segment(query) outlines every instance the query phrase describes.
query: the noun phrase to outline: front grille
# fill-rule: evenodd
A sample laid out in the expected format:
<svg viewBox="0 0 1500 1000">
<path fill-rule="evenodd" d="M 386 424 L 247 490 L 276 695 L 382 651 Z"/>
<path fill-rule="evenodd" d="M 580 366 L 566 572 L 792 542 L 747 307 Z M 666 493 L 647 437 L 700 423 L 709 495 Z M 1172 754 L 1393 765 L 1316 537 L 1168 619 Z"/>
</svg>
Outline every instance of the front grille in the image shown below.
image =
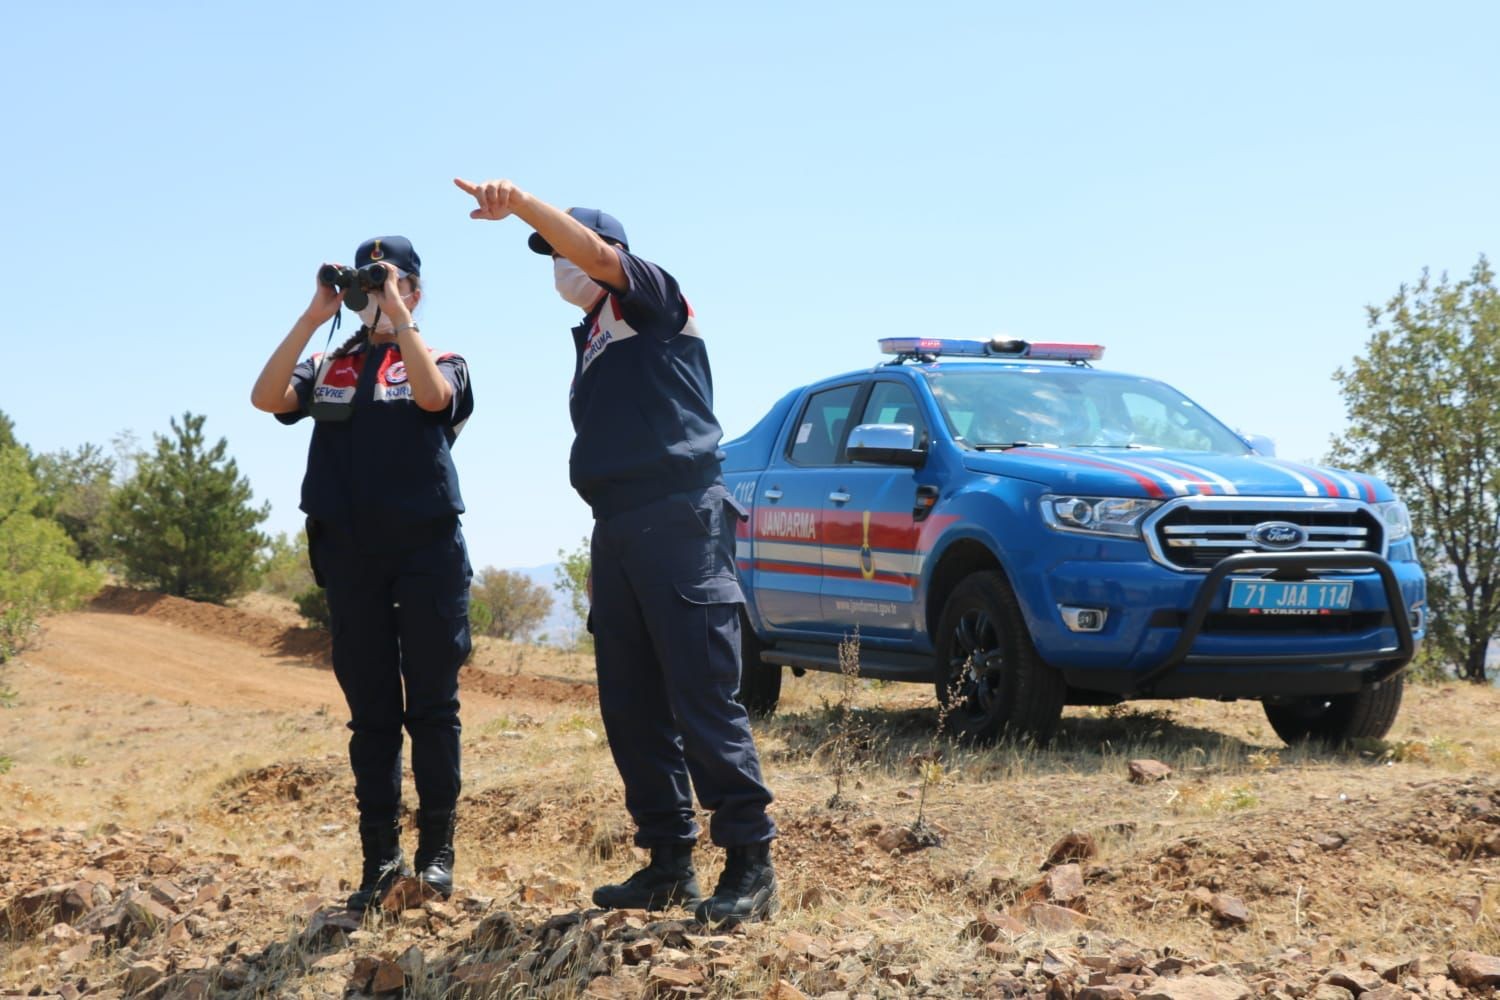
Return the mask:
<svg viewBox="0 0 1500 1000">
<path fill-rule="evenodd" d="M 1157 517 L 1151 528 L 1157 557 L 1166 564 L 1180 569 L 1207 570 L 1227 556 L 1244 552 L 1382 552 L 1383 536 L 1380 523 L 1367 507 L 1349 502 L 1275 506 L 1262 501 L 1237 504 L 1230 502 L 1208 503 L 1183 500 Z M 1306 531 L 1306 540 L 1292 548 L 1274 548 L 1258 543 L 1251 535 L 1257 526 L 1271 521 L 1293 523 Z"/>
<path fill-rule="evenodd" d="M 1202 634 L 1216 634 L 1233 633 L 1245 635 L 1290 634 L 1324 635 L 1366 632 L 1372 629 L 1391 626 L 1390 616 L 1384 612 L 1370 611 L 1325 615 L 1251 615 L 1228 613 L 1212 613 L 1206 616 L 1201 630 Z M 1158 609 L 1148 621 L 1151 628 L 1183 628 L 1186 624 L 1188 612 Z"/>
</svg>

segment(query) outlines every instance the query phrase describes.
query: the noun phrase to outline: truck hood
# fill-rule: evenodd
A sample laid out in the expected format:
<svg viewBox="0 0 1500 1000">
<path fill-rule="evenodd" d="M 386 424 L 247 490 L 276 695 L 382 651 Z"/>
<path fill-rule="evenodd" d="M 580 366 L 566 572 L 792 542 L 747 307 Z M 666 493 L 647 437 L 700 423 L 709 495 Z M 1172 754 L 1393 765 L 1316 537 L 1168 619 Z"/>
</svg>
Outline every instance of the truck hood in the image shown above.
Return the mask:
<svg viewBox="0 0 1500 1000">
<path fill-rule="evenodd" d="M 1232 495 L 1270 497 L 1333 497 L 1379 502 L 1395 498 L 1384 482 L 1363 474 L 1251 455 L 1228 455 L 1216 453 L 1086 448 L 1050 448 L 1028 447 L 1000 451 L 964 453 L 964 466 L 973 472 L 1017 478 L 1042 484 L 1056 492 L 1093 496 L 1140 497 L 1162 499 L 1188 495 Z"/>
</svg>

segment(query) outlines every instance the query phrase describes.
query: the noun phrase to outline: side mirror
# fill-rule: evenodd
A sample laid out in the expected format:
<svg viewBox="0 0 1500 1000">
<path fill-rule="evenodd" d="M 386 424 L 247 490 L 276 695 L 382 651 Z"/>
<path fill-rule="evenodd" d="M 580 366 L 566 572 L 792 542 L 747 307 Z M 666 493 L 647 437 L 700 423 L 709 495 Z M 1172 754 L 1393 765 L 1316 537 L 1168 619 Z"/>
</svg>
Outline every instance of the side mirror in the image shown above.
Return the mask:
<svg viewBox="0 0 1500 1000">
<path fill-rule="evenodd" d="M 926 463 L 926 448 L 917 446 L 915 428 L 909 424 L 863 424 L 857 426 L 851 431 L 847 446 L 847 454 L 852 461 L 917 468 Z"/>
<path fill-rule="evenodd" d="M 1275 457 L 1276 449 L 1274 440 L 1266 435 L 1243 433 L 1239 436 L 1259 454 L 1266 457 Z"/>
</svg>

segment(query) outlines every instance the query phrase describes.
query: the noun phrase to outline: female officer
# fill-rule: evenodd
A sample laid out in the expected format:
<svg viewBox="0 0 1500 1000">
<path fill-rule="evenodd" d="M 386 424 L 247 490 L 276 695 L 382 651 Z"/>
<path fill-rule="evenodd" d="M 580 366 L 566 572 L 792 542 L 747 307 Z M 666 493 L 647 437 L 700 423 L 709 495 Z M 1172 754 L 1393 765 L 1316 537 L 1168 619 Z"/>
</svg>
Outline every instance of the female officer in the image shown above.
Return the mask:
<svg viewBox="0 0 1500 1000">
<path fill-rule="evenodd" d="M 454 811 L 460 787 L 458 672 L 470 649 L 467 603 L 471 572 L 457 515 L 465 511 L 449 449 L 474 406 L 466 362 L 456 354 L 435 354 L 425 343 L 411 312 L 421 298 L 419 257 L 405 237 L 368 239 L 355 251 L 357 269 L 376 262 L 387 265 L 384 285 L 370 291 L 359 331 L 331 355 L 297 361 L 314 331 L 337 314 L 346 294 L 319 282 L 310 304 L 269 359 L 255 384 L 251 403 L 289 425 L 311 414 L 315 420 L 301 496 L 313 573 L 326 591 L 331 618 L 334 670 L 350 709 L 350 748 L 364 864 L 359 889 L 348 900 L 352 910 L 375 906 L 399 876 L 410 874 L 399 845 L 402 727 L 411 735 L 414 780 L 419 799 L 416 872 L 446 898 L 452 891 Z"/>
</svg>

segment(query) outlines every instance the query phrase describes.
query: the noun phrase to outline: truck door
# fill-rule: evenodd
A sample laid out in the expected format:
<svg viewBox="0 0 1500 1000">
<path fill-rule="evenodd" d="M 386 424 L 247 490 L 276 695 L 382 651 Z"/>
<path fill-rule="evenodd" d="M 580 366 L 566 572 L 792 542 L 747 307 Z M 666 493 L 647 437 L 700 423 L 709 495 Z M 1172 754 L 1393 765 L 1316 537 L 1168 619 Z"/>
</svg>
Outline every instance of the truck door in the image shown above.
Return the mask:
<svg viewBox="0 0 1500 1000">
<path fill-rule="evenodd" d="M 828 481 L 833 487 L 823 496 L 824 581 L 821 613 L 830 627 L 846 635 L 857 629 L 863 638 L 910 638 L 920 617 L 915 598 L 922 568 L 917 546 L 920 525 L 915 512 L 922 470 L 848 462 L 845 458 Z M 929 423 L 912 388 L 902 381 L 884 380 L 874 382 L 854 426 L 861 424 L 908 424 L 914 427 L 916 442 L 929 441 Z"/>
<path fill-rule="evenodd" d="M 821 583 L 823 568 L 822 520 L 832 472 L 850 425 L 849 420 L 861 386 L 856 382 L 823 389 L 809 395 L 784 444 L 761 477 L 752 524 L 752 553 L 755 571 L 755 599 L 763 621 L 775 630 L 814 633 L 830 631 L 822 620 Z"/>
</svg>

